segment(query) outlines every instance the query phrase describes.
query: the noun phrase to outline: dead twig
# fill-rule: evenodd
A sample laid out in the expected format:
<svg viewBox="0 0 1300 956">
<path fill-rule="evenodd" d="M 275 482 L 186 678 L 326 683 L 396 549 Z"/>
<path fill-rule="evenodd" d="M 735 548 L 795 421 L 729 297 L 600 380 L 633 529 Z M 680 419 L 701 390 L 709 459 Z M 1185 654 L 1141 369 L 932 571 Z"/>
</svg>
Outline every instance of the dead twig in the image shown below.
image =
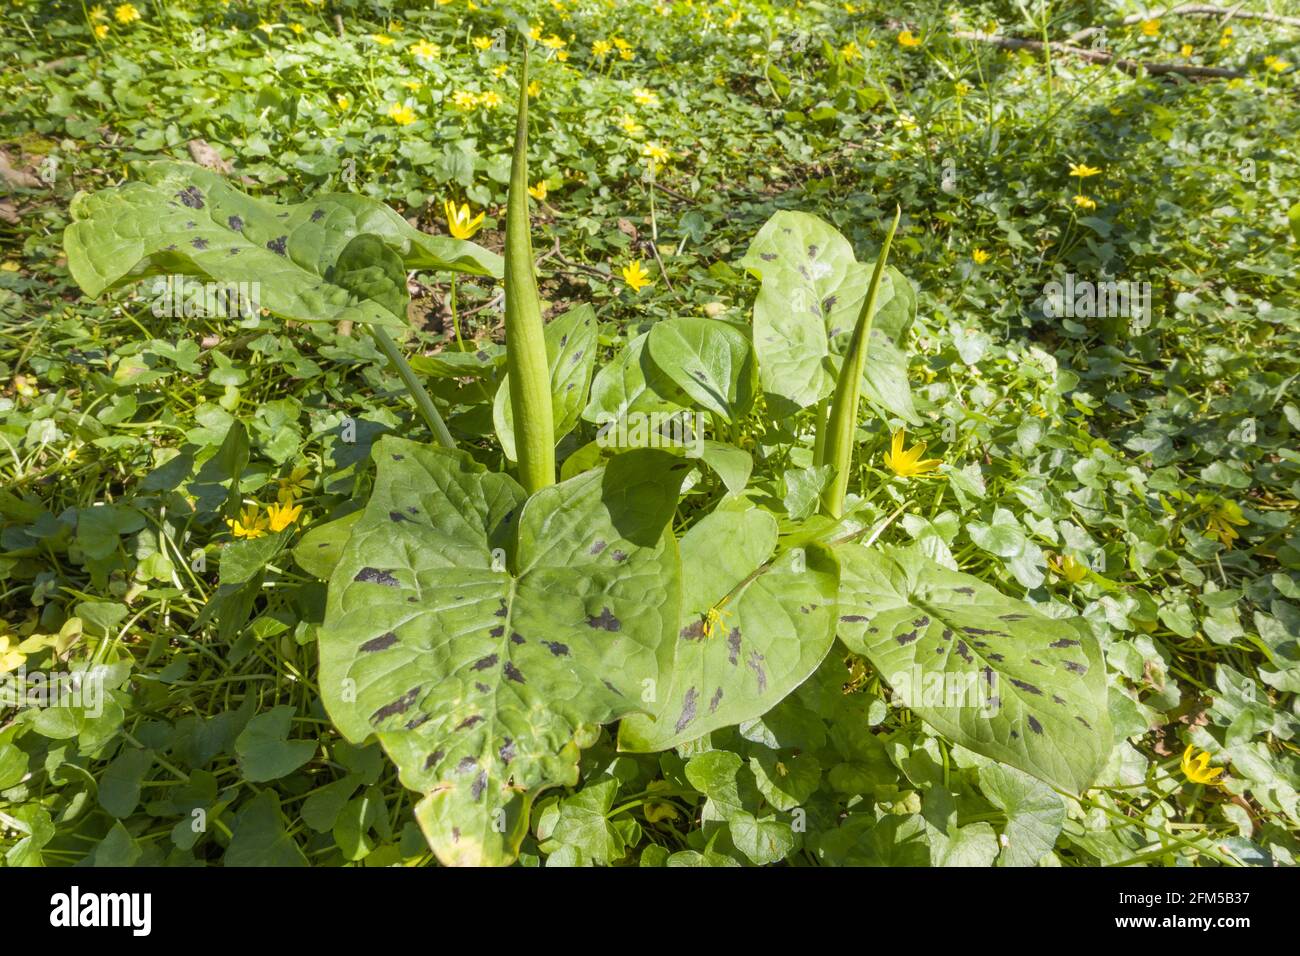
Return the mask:
<svg viewBox="0 0 1300 956">
<path fill-rule="evenodd" d="M 1085 49 L 1058 42 L 1045 44 L 1041 41 L 1004 37 L 976 31 L 958 31 L 953 35 L 959 39 L 988 43 L 1003 49 L 1024 49 L 1041 51 L 1046 47 L 1054 53 L 1073 56 L 1098 65 L 1111 65 L 1129 75 L 1136 75 L 1143 71 L 1153 75 L 1175 74 L 1195 78 L 1207 79 L 1216 78 L 1242 78 L 1246 75 L 1238 71 L 1222 68 L 1175 64 L 1146 62 L 1117 57 L 1104 51 Z"/>
</svg>

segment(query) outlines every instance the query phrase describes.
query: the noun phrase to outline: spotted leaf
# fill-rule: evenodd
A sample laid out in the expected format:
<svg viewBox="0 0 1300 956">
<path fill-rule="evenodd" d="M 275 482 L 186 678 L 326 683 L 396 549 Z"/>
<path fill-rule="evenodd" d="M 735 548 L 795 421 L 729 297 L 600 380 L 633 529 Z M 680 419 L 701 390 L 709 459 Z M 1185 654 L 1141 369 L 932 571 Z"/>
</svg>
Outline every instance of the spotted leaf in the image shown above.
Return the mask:
<svg viewBox="0 0 1300 956">
<path fill-rule="evenodd" d="M 432 848 L 446 865 L 509 864 L 527 828 L 530 804 L 547 786 L 576 783 L 579 748 L 594 741 L 590 728 L 643 709 L 643 688 L 663 682 L 671 659 L 680 599 L 677 545 L 668 528 L 685 464 L 673 455 L 647 449 L 615 457 L 608 465 L 542 490 L 527 500 L 512 478 L 486 471 L 468 456 L 387 436 L 375 446 L 377 472 L 374 492 L 333 570 L 320 638 L 320 686 L 327 711 L 343 735 L 357 744 L 375 735 L 397 767 L 404 785 L 424 795 L 415 813 Z"/>
<path fill-rule="evenodd" d="M 1050 618 L 1028 604 L 1008 597 L 971 576 L 939 566 L 917 549 L 868 549 L 856 544 L 838 548 L 842 569 L 839 599 L 839 636 L 850 649 L 866 656 L 894 691 L 898 699 L 952 741 L 1076 794 L 1087 788 L 1105 763 L 1111 747 L 1104 662 L 1096 641 L 1079 618 Z"/>
</svg>

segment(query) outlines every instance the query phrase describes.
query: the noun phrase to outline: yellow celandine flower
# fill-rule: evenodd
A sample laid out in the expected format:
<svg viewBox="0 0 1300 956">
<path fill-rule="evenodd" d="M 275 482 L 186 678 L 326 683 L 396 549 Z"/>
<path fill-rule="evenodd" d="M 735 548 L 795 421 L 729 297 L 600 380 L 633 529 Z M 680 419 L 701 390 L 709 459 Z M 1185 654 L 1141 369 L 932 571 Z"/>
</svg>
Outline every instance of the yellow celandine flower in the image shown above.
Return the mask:
<svg viewBox="0 0 1300 956">
<path fill-rule="evenodd" d="M 528 96 L 534 98 L 540 94 L 541 90 L 541 84 L 537 81 L 531 81 L 527 89 Z"/>
<path fill-rule="evenodd" d="M 246 505 L 238 519 L 225 519 L 235 538 L 255 539 L 265 535 L 268 524 L 267 518 L 261 514 L 256 505 Z"/>
<path fill-rule="evenodd" d="M 1086 210 L 1094 210 L 1096 207 L 1096 202 L 1088 196 L 1080 194 L 1076 194 L 1073 198 L 1074 205 Z"/>
<path fill-rule="evenodd" d="M 385 34 L 371 34 L 369 39 L 382 46 L 389 46 L 394 42 L 393 38 Z"/>
<path fill-rule="evenodd" d="M 19 397 L 30 398 L 35 397 L 39 391 L 31 384 L 31 380 L 26 376 L 22 375 L 15 375 L 13 381 L 13 386 L 16 393 Z"/>
<path fill-rule="evenodd" d="M 629 115 L 625 114 L 619 119 L 619 125 L 627 135 L 637 135 L 644 132 L 644 127 Z"/>
<path fill-rule="evenodd" d="M 301 35 L 305 29 L 302 24 L 296 22 L 289 25 L 292 32 L 296 35 Z"/>
<path fill-rule="evenodd" d="M 107 19 L 107 14 L 104 7 L 101 5 L 96 5 L 89 8 L 88 15 L 91 20 L 102 20 Z"/>
<path fill-rule="evenodd" d="M 740 21 L 742 17 L 741 10 L 737 10 L 724 21 L 725 26 L 729 28 L 735 27 Z"/>
<path fill-rule="evenodd" d="M 921 39 L 913 34 L 910 30 L 903 30 L 898 34 L 897 39 L 900 46 L 911 48 L 921 45 Z"/>
<path fill-rule="evenodd" d="M 1189 781 L 1199 784 L 1217 786 L 1221 785 L 1221 781 L 1216 780 L 1224 771 L 1224 767 L 1209 768 L 1210 754 L 1206 752 L 1202 752 L 1193 758 L 1194 746 L 1189 744 L 1182 757 L 1181 764 L 1182 771 Z"/>
<path fill-rule="evenodd" d="M 141 15 L 136 7 L 130 3 L 124 3 L 117 6 L 114 10 L 114 17 L 121 25 L 126 25 L 141 19 Z"/>
<path fill-rule="evenodd" d="M 653 284 L 648 273 L 644 271 L 641 260 L 633 260 L 621 269 L 621 273 L 626 283 L 638 294 L 642 288 Z"/>
<path fill-rule="evenodd" d="M 278 504 L 268 506 L 267 511 L 268 522 L 270 531 L 274 533 L 279 533 L 294 523 L 302 513 L 302 504 Z"/>
<path fill-rule="evenodd" d="M 855 41 L 850 41 L 841 48 L 840 53 L 842 58 L 847 62 L 851 62 L 862 58 L 862 53 Z"/>
<path fill-rule="evenodd" d="M 634 88 L 633 93 L 633 97 L 636 103 L 647 106 L 658 106 L 660 101 L 657 93 L 651 90 L 643 88 Z"/>
<path fill-rule="evenodd" d="M 1086 564 L 1077 560 L 1071 555 L 1060 555 L 1051 563 L 1058 574 L 1070 584 L 1077 584 L 1087 576 L 1088 570 Z"/>
<path fill-rule="evenodd" d="M 546 180 L 541 180 L 532 186 L 528 187 L 528 194 L 539 201 L 546 199 L 548 191 Z"/>
<path fill-rule="evenodd" d="M 472 110 L 478 105 L 478 97 L 472 92 L 463 90 L 454 92 L 452 97 L 453 105 L 462 110 Z"/>
<path fill-rule="evenodd" d="M 1141 21 L 1140 26 L 1141 32 L 1148 37 L 1154 37 L 1158 35 L 1160 28 L 1160 22 L 1158 18 Z"/>
<path fill-rule="evenodd" d="M 1180 49 L 1180 53 L 1183 58 L 1191 58 L 1194 52 L 1194 47 L 1190 44 L 1183 44 Z"/>
<path fill-rule="evenodd" d="M 1080 178 L 1086 178 L 1100 174 L 1102 170 L 1098 168 L 1091 167 L 1086 164 L 1071 164 L 1069 168 L 1070 175 Z"/>
<path fill-rule="evenodd" d="M 1233 34 L 1233 28 L 1229 26 L 1223 29 L 1219 43 L 1220 48 L 1226 48 L 1231 45 Z"/>
<path fill-rule="evenodd" d="M 350 107 L 351 102 L 349 97 L 344 94 L 336 94 L 336 104 L 340 110 L 347 111 Z"/>
<path fill-rule="evenodd" d="M 476 233 L 483 223 L 485 212 L 480 212 L 477 216 L 471 217 L 471 209 L 468 203 L 464 203 L 458 209 L 454 201 L 444 201 L 444 207 L 449 231 L 454 238 L 462 240 L 468 240 Z"/>
<path fill-rule="evenodd" d="M 492 91 L 488 91 L 481 94 L 479 98 L 480 105 L 490 109 L 494 109 L 502 105 L 503 100 L 499 93 Z"/>
<path fill-rule="evenodd" d="M 0 263 L 0 271 L 9 272 L 17 272 L 20 270 L 20 266 L 18 262 L 13 260 L 6 260 L 2 263 Z"/>
<path fill-rule="evenodd" d="M 612 44 L 605 40 L 595 40 L 592 45 L 592 55 L 602 59 L 614 50 Z"/>
<path fill-rule="evenodd" d="M 401 104 L 393 103 L 388 109 L 386 115 L 396 123 L 401 126 L 410 125 L 416 121 L 417 115 L 411 107 L 405 104 Z"/>
<path fill-rule="evenodd" d="M 550 49 L 559 50 L 563 48 L 567 45 L 565 40 L 554 34 L 552 34 L 541 41 L 542 45 Z"/>
<path fill-rule="evenodd" d="M 403 86 L 407 89 L 417 93 L 422 87 L 422 82 L 418 80 L 408 80 L 403 83 Z"/>
<path fill-rule="evenodd" d="M 277 23 L 270 23 L 263 21 L 258 24 L 256 29 L 269 35 L 271 34 L 277 29 L 283 28 L 283 24 Z"/>
<path fill-rule="evenodd" d="M 472 43 L 475 48 L 481 51 L 485 51 L 491 48 L 493 41 L 490 37 L 484 36 L 479 36 L 472 39 Z"/>
<path fill-rule="evenodd" d="M 502 63 L 494 67 L 492 72 L 495 77 L 500 78 L 505 76 L 509 72 L 510 68 L 509 64 Z"/>
<path fill-rule="evenodd" d="M 982 248 L 975 248 L 972 252 L 972 258 L 976 264 L 982 265 L 988 262 L 992 255 Z"/>
<path fill-rule="evenodd" d="M 963 81 L 958 81 L 954 87 L 955 94 L 959 97 L 964 97 L 969 94 L 972 88 L 970 85 Z"/>
<path fill-rule="evenodd" d="M 1244 517 L 1240 507 L 1236 502 L 1225 500 L 1216 507 L 1209 517 L 1206 530 L 1209 534 L 1218 539 L 1225 548 L 1232 549 L 1234 543 L 1240 536 L 1234 526 L 1240 527 L 1245 526 L 1249 523 Z"/>
<path fill-rule="evenodd" d="M 1282 60 L 1276 56 L 1270 56 L 1264 57 L 1263 64 L 1269 69 L 1275 72 L 1283 72 L 1290 67 L 1289 62 Z"/>
<path fill-rule="evenodd" d="M 643 156 L 648 158 L 655 164 L 667 162 L 670 158 L 669 152 L 657 143 L 647 143 L 643 145 L 641 152 Z"/>
<path fill-rule="evenodd" d="M 304 496 L 310 489 L 312 484 L 307 478 L 310 470 L 305 466 L 296 466 L 287 477 L 278 479 L 278 500 L 283 504 L 289 504 Z"/>
<path fill-rule="evenodd" d="M 17 669 L 23 665 L 26 659 L 26 655 L 18 650 L 17 643 L 14 639 L 17 635 L 5 634 L 0 634 L 0 674 L 4 674 Z"/>
<path fill-rule="evenodd" d="M 891 436 L 891 449 L 884 454 L 884 461 L 887 467 L 900 477 L 908 478 L 924 474 L 937 468 L 943 463 L 941 459 L 920 459 L 926 447 L 926 442 L 920 442 L 910 449 L 904 450 L 905 436 L 905 428 L 900 428 Z"/>
<path fill-rule="evenodd" d="M 101 39 L 105 38 L 111 30 L 107 23 L 100 23 L 93 26 L 93 32 L 96 38 Z"/>
<path fill-rule="evenodd" d="M 408 52 L 415 57 L 428 60 L 438 59 L 441 55 L 441 47 L 425 39 L 421 39 L 408 48 Z"/>
</svg>

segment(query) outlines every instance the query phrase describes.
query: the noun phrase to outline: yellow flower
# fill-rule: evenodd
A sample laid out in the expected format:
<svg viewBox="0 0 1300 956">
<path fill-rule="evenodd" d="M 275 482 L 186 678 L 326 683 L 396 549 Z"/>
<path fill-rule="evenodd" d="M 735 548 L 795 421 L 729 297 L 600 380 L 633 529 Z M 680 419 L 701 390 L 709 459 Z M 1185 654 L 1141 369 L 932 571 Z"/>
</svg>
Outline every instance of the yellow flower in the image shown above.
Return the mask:
<svg viewBox="0 0 1300 956">
<path fill-rule="evenodd" d="M 642 155 L 648 158 L 655 164 L 667 162 L 670 158 L 669 152 L 661 146 L 655 143 L 645 143 L 641 151 Z"/>
<path fill-rule="evenodd" d="M 418 80 L 412 80 L 404 81 L 403 85 L 405 88 L 414 92 L 418 92 L 422 87 L 422 82 Z"/>
<path fill-rule="evenodd" d="M 528 187 L 528 194 L 539 201 L 546 199 L 548 191 L 547 185 L 545 180 L 540 180 L 535 185 Z"/>
<path fill-rule="evenodd" d="M 847 62 L 851 62 L 862 58 L 862 54 L 856 42 L 850 41 L 841 48 L 840 53 L 843 59 Z"/>
<path fill-rule="evenodd" d="M 126 25 L 141 19 L 141 15 L 135 6 L 130 3 L 124 3 L 117 6 L 114 10 L 114 18 L 121 24 Z"/>
<path fill-rule="evenodd" d="M 246 505 L 238 519 L 225 519 L 235 538 L 255 539 L 264 535 L 267 527 L 267 520 L 265 516 L 261 515 L 256 505 Z"/>
<path fill-rule="evenodd" d="M 17 669 L 24 664 L 26 657 L 12 642 L 14 635 L 0 634 L 0 674 L 4 674 Z"/>
<path fill-rule="evenodd" d="M 289 25 L 292 32 L 296 35 L 301 35 L 305 29 L 302 24 L 296 22 Z"/>
<path fill-rule="evenodd" d="M 528 96 L 534 98 L 539 95 L 541 91 L 541 87 L 539 81 L 531 81 L 527 89 Z"/>
<path fill-rule="evenodd" d="M 408 48 L 408 52 L 415 57 L 428 60 L 438 59 L 441 55 L 441 47 L 425 39 L 421 39 Z"/>
<path fill-rule="evenodd" d="M 543 26 L 539 24 L 530 28 L 529 35 L 530 39 L 538 43 L 541 39 Z"/>
<path fill-rule="evenodd" d="M 621 273 L 625 281 L 638 295 L 642 288 L 653 284 L 648 273 L 644 271 L 640 259 L 632 261 L 621 269 Z"/>
<path fill-rule="evenodd" d="M 369 38 L 379 45 L 384 46 L 390 46 L 394 41 L 392 38 L 385 34 L 371 34 Z"/>
<path fill-rule="evenodd" d="M 1096 208 L 1096 202 L 1091 198 L 1081 194 L 1076 194 L 1073 198 L 1074 205 L 1086 210 L 1092 210 Z"/>
<path fill-rule="evenodd" d="M 1071 164 L 1069 168 L 1070 175 L 1080 178 L 1086 178 L 1100 174 L 1102 170 L 1098 168 L 1091 167 L 1085 164 Z"/>
<path fill-rule="evenodd" d="M 267 511 L 270 531 L 276 533 L 281 532 L 295 522 L 302 513 L 302 504 L 277 504 L 268 506 Z"/>
<path fill-rule="evenodd" d="M 510 68 L 509 64 L 503 63 L 493 67 L 493 75 L 498 78 L 504 77 L 509 72 Z"/>
<path fill-rule="evenodd" d="M 603 58 L 611 52 L 613 48 L 611 43 L 605 40 L 596 40 L 592 45 L 592 54 L 598 58 Z"/>
<path fill-rule="evenodd" d="M 1087 566 L 1070 555 L 1060 555 L 1051 563 L 1058 574 L 1070 584 L 1076 584 L 1085 578 L 1088 572 Z"/>
<path fill-rule="evenodd" d="M 1282 60 L 1276 56 L 1268 56 L 1263 59 L 1265 67 L 1275 72 L 1283 72 L 1290 67 L 1289 62 Z"/>
<path fill-rule="evenodd" d="M 479 103 L 484 106 L 490 109 L 494 109 L 500 106 L 503 101 L 502 97 L 496 91 L 488 91 L 481 94 L 479 98 Z"/>
<path fill-rule="evenodd" d="M 350 107 L 350 98 L 344 94 L 336 94 L 336 104 L 340 110 L 347 111 Z"/>
<path fill-rule="evenodd" d="M 970 85 L 963 81 L 958 81 L 954 87 L 955 94 L 959 97 L 964 97 L 969 94 L 972 88 Z"/>
<path fill-rule="evenodd" d="M 107 19 L 107 14 L 104 7 L 101 5 L 95 5 L 89 9 L 88 13 L 90 20 L 102 20 Z"/>
<path fill-rule="evenodd" d="M 1158 35 L 1160 28 L 1160 23 L 1159 19 L 1148 19 L 1141 21 L 1140 26 L 1141 32 L 1148 37 L 1154 37 Z"/>
<path fill-rule="evenodd" d="M 1246 526 L 1249 522 L 1245 519 L 1239 505 L 1235 502 L 1225 499 L 1211 513 L 1207 525 L 1207 532 L 1219 540 L 1225 548 L 1231 549 L 1235 541 L 1240 537 L 1234 526 Z"/>
<path fill-rule="evenodd" d="M 1183 44 L 1180 49 L 1180 53 L 1183 58 L 1189 58 L 1193 56 L 1194 48 L 1191 44 Z"/>
<path fill-rule="evenodd" d="M 278 479 L 278 500 L 283 504 L 289 504 L 303 496 L 310 490 L 312 482 L 306 479 L 310 470 L 305 466 L 296 466 L 287 477 Z"/>
<path fill-rule="evenodd" d="M 9 272 L 16 272 L 20 271 L 20 266 L 18 262 L 13 260 L 6 260 L 0 264 L 0 271 Z"/>
<path fill-rule="evenodd" d="M 35 397 L 38 393 L 38 389 L 32 384 L 32 380 L 23 375 L 15 375 L 13 379 L 13 386 L 17 395 L 24 398 L 30 398 Z"/>
<path fill-rule="evenodd" d="M 922 442 L 904 451 L 905 428 L 901 428 L 892 434 L 890 451 L 884 453 L 884 462 L 897 476 L 907 478 L 923 474 L 939 467 L 942 463 L 942 459 L 920 459 L 927 444 Z"/>
<path fill-rule="evenodd" d="M 274 30 L 282 28 L 283 25 L 279 23 L 270 23 L 263 21 L 258 24 L 256 29 L 268 35 L 272 34 Z"/>
<path fill-rule="evenodd" d="M 644 132 L 644 127 L 629 115 L 625 114 L 619 119 L 619 125 L 627 135 L 634 136 Z"/>
<path fill-rule="evenodd" d="M 477 37 L 474 37 L 472 41 L 474 47 L 481 51 L 486 51 L 492 47 L 493 41 L 490 37 L 484 36 Z"/>
<path fill-rule="evenodd" d="M 559 50 L 566 46 L 566 41 L 554 34 L 552 34 L 541 41 L 542 45 L 551 49 Z"/>
<path fill-rule="evenodd" d="M 396 123 L 401 126 L 410 125 L 416 121 L 417 116 L 412 108 L 404 104 L 393 103 L 388 109 L 386 115 Z"/>
<path fill-rule="evenodd" d="M 94 24 L 93 32 L 97 39 L 102 39 L 106 37 L 110 31 L 110 26 L 106 23 Z"/>
<path fill-rule="evenodd" d="M 453 93 L 452 100 L 454 105 L 458 108 L 464 110 L 472 110 L 478 105 L 478 98 L 473 92 L 461 90 Z"/>
<path fill-rule="evenodd" d="M 647 106 L 658 106 L 660 101 L 657 93 L 651 90 L 643 88 L 634 88 L 633 93 L 633 97 L 636 103 Z"/>
<path fill-rule="evenodd" d="M 471 209 L 468 203 L 462 204 L 458 209 L 453 201 L 445 201 L 444 208 L 447 219 L 449 231 L 454 238 L 462 240 L 468 240 L 476 233 L 481 226 L 486 213 L 482 212 L 471 218 Z"/>
<path fill-rule="evenodd" d="M 903 30 L 898 34 L 897 39 L 899 45 L 909 48 L 916 47 L 921 44 L 921 39 L 916 36 L 909 30 Z"/>
<path fill-rule="evenodd" d="M 991 256 L 986 250 L 981 248 L 975 248 L 972 252 L 972 258 L 976 264 L 982 265 L 990 260 Z"/>
<path fill-rule="evenodd" d="M 1182 771 L 1189 781 L 1199 784 L 1220 786 L 1222 782 L 1215 779 L 1223 773 L 1224 767 L 1209 768 L 1210 753 L 1203 752 L 1193 758 L 1194 748 L 1190 743 L 1182 756 L 1181 765 Z"/>
</svg>

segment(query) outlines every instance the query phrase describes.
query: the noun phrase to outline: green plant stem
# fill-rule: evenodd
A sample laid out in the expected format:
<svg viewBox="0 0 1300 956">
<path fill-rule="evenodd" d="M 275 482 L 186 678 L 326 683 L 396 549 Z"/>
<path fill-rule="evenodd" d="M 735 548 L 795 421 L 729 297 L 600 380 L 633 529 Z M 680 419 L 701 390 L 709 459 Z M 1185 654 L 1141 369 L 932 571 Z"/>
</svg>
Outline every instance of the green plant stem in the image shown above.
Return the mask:
<svg viewBox="0 0 1300 956">
<path fill-rule="evenodd" d="M 832 465 L 834 473 L 822 499 L 823 510 L 833 518 L 841 517 L 850 476 L 850 465 L 856 429 L 862 379 L 879 289 L 890 247 L 901 216 L 901 210 L 896 208 L 896 212 L 880 251 L 865 299 L 857 320 L 849 347 L 845 355 L 828 417 L 825 423 L 826 438 L 822 441 L 819 428 L 818 444 L 823 446 L 823 462 Z"/>
<path fill-rule="evenodd" d="M 458 348 L 461 352 L 465 352 L 461 331 L 456 295 L 456 275 L 453 271 L 451 275 L 451 280 L 449 294 L 449 301 L 453 324 L 454 333 Z"/>
<path fill-rule="evenodd" d="M 432 399 L 401 353 L 396 344 L 381 327 L 371 324 L 369 327 L 376 342 L 402 380 L 415 403 L 418 411 L 442 446 L 449 449 L 456 449 L 456 444 Z"/>
<path fill-rule="evenodd" d="M 506 358 L 519 476 L 529 495 L 555 482 L 554 424 L 548 363 L 539 296 L 535 279 L 528 206 L 527 150 L 528 60 L 526 44 L 519 79 L 519 105 L 507 211 L 505 254 L 505 320 Z"/>
</svg>

